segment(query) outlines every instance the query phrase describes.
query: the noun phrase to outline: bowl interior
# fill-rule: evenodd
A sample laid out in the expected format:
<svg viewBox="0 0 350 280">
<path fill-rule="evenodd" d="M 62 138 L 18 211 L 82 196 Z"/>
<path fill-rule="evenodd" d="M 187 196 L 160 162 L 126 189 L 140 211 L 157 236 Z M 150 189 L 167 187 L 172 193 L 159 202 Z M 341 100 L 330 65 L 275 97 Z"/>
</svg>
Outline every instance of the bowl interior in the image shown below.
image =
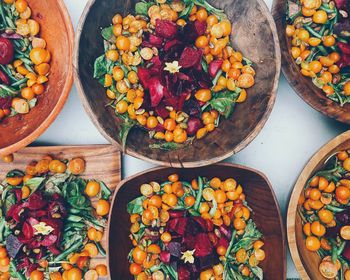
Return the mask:
<svg viewBox="0 0 350 280">
<path fill-rule="evenodd" d="M 13 117 L 7 118 L 0 123 L 0 150 L 17 143 L 18 146 L 9 148 L 8 152 L 12 152 L 26 145 L 35 140 L 52 121 L 62 107 L 67 97 L 71 87 L 72 81 L 72 58 L 73 32 L 69 17 L 62 1 L 60 0 L 48 0 L 44 1 L 28 0 L 29 5 L 32 10 L 32 17 L 39 22 L 41 30 L 40 35 L 47 41 L 47 48 L 50 52 L 52 58 L 50 63 L 51 69 L 48 83 L 45 84 L 46 88 L 45 93 L 40 96 L 37 105 L 31 110 L 29 114 L 23 115 L 19 114 Z M 37 133 L 38 129 L 41 132 Z"/>
<path fill-rule="evenodd" d="M 232 42 L 235 49 L 239 50 L 248 58 L 254 62 L 256 71 L 256 83 L 254 87 L 248 90 L 248 97 L 247 101 L 237 106 L 230 120 L 222 121 L 218 129 L 203 139 L 184 149 L 173 151 L 161 151 L 149 148 L 149 144 L 155 143 L 149 138 L 148 133 L 140 129 L 134 129 L 128 137 L 127 153 L 134 156 L 157 163 L 179 167 L 191 167 L 213 163 L 229 156 L 245 147 L 257 134 L 263 126 L 272 108 L 275 98 L 280 67 L 280 57 L 277 37 L 274 24 L 264 3 L 260 0 L 243 1 L 233 0 L 210 1 L 214 6 L 224 9 L 233 25 L 233 31 Z M 119 136 L 120 122 L 115 116 L 112 108 L 105 109 L 105 105 L 110 101 L 106 96 L 104 88 L 93 78 L 93 68 L 94 60 L 103 53 L 103 42 L 101 36 L 101 27 L 109 26 L 113 15 L 118 12 L 124 15 L 134 12 L 134 6 L 137 1 L 94 0 L 85 12 L 87 17 L 82 19 L 77 40 L 78 49 L 76 55 L 75 62 L 79 90 L 85 106 L 95 124 L 109 141 L 120 146 L 121 142 Z"/>
<path fill-rule="evenodd" d="M 326 97 L 322 90 L 318 89 L 313 83 L 311 79 L 302 75 L 299 67 L 295 62 L 291 55 L 291 39 L 286 36 L 285 27 L 286 29 L 286 18 L 287 0 L 274 0 L 272 9 L 272 13 L 276 23 L 280 43 L 282 58 L 282 67 L 284 75 L 290 84 L 302 99 L 309 104 L 309 105 L 323 114 L 342 122 L 350 124 L 350 104 L 346 104 L 342 106 Z"/>
<path fill-rule="evenodd" d="M 295 186 L 290 201 L 288 212 L 288 219 L 287 223 L 288 231 L 288 240 L 293 260 L 302 279 L 325 279 L 320 273 L 318 267 L 319 267 L 320 259 L 316 253 L 311 252 L 306 249 L 302 226 L 302 221 L 300 216 L 297 212 L 298 199 L 303 190 L 304 187 L 309 178 L 316 172 L 321 169 L 325 161 L 336 152 L 342 150 L 350 149 L 350 133 L 349 131 L 342 134 L 330 142 L 319 151 L 315 155 L 310 161 L 304 169 Z"/>
<path fill-rule="evenodd" d="M 226 164 L 220 164 L 207 167 L 188 169 L 158 168 L 123 181 L 119 186 L 118 191 L 115 196 L 110 216 L 109 224 L 108 259 L 109 269 L 113 279 L 132 279 L 128 269 L 129 265 L 127 258 L 129 252 L 132 246 L 129 236 L 130 223 L 128 214 L 126 210 L 128 202 L 140 196 L 140 185 L 147 182 L 156 181 L 160 182 L 165 181 L 170 174 L 177 172 L 182 179 L 189 180 L 204 175 L 209 178 L 217 176 L 223 179 L 230 177 L 234 177 L 243 187 L 248 202 L 253 211 L 253 218 L 257 225 L 264 235 L 264 239 L 267 258 L 261 265 L 264 271 L 264 279 L 285 279 L 286 266 L 284 236 L 279 209 L 273 192 L 266 178 L 262 175 L 252 170 L 243 167 Z"/>
</svg>

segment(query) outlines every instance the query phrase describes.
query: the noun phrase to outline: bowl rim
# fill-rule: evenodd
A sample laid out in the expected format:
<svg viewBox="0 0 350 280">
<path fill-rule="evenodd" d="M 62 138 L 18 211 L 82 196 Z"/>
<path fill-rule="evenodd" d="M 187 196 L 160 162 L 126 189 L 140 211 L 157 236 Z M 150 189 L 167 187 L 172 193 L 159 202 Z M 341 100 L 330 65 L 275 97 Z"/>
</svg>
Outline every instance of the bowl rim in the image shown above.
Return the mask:
<svg viewBox="0 0 350 280">
<path fill-rule="evenodd" d="M 216 163 L 221 161 L 239 152 L 249 145 L 254 140 L 264 127 L 271 113 L 275 103 L 278 88 L 281 69 L 281 52 L 277 29 L 275 22 L 266 4 L 263 0 L 256 0 L 265 15 L 272 33 L 275 49 L 275 56 L 276 72 L 274 78 L 273 86 L 270 92 L 271 94 L 266 110 L 257 124 L 243 140 L 232 150 L 222 155 L 205 160 L 180 162 L 163 161 L 158 159 L 152 159 L 142 155 L 132 149 L 127 147 L 125 152 L 119 143 L 107 134 L 99 122 L 90 106 L 84 90 L 82 82 L 79 75 L 79 56 L 80 42 L 82 30 L 91 7 L 99 0 L 89 0 L 86 5 L 79 21 L 75 37 L 75 47 L 73 56 L 74 74 L 74 78 L 78 93 L 84 108 L 97 129 L 104 137 L 108 141 L 112 144 L 118 147 L 119 150 L 126 154 L 153 164 L 170 167 L 183 168 L 191 168 L 204 166 Z"/>
<path fill-rule="evenodd" d="M 287 47 L 287 38 L 285 35 L 285 13 L 281 13 L 281 11 L 278 7 L 282 2 L 286 3 L 288 0 L 273 0 L 271 12 L 276 24 L 281 51 L 282 61 L 282 72 L 288 83 L 302 100 L 315 110 L 328 117 L 336 120 L 343 123 L 350 124 L 350 117 L 342 118 L 343 114 L 339 114 L 339 107 L 342 108 L 339 104 L 333 101 L 330 104 L 332 105 L 322 104 L 319 99 L 308 98 L 310 95 L 310 93 L 301 88 L 300 83 L 292 78 L 292 71 L 287 66 L 296 62 L 291 58 L 291 56 Z M 325 110 L 328 108 L 334 108 L 334 110 Z M 306 84 L 312 83 L 310 79 Z M 297 74 L 301 77 L 304 77 L 299 73 Z M 313 84 L 311 85 L 317 89 L 317 87 Z M 280 16 L 283 15 L 283 17 Z M 320 91 L 320 89 L 317 90 Z"/>
<path fill-rule="evenodd" d="M 298 248 L 296 237 L 296 222 L 295 222 L 297 214 L 296 210 L 300 194 L 310 176 L 320 162 L 320 158 L 321 159 L 327 156 L 330 152 L 341 144 L 345 141 L 350 139 L 350 129 L 332 139 L 315 153 L 308 162 L 300 174 L 293 188 L 288 205 L 287 218 L 287 236 L 289 248 L 292 258 L 297 270 L 300 275 L 301 279 L 306 280 L 310 280 L 310 279 L 301 259 Z"/>
<path fill-rule="evenodd" d="M 56 0 L 59 6 L 60 13 L 61 13 L 64 21 L 65 27 L 67 30 L 68 40 L 67 45 L 69 46 L 70 54 L 67 62 L 68 66 L 67 77 L 61 94 L 56 104 L 51 112 L 41 124 L 32 132 L 24 138 L 15 143 L 0 149 L 0 156 L 11 154 L 29 145 L 42 135 L 46 130 L 51 125 L 63 108 L 66 102 L 72 87 L 73 83 L 73 71 L 72 56 L 74 45 L 73 46 L 74 31 L 71 19 L 69 13 L 65 4 L 63 0 Z"/>
<path fill-rule="evenodd" d="M 287 267 L 286 252 L 287 246 L 285 226 L 282 218 L 281 211 L 278 200 L 271 183 L 267 176 L 262 172 L 253 168 L 238 164 L 232 163 L 217 163 L 212 165 L 209 167 L 219 168 L 223 166 L 226 166 L 234 169 L 250 171 L 261 177 L 266 183 L 269 189 L 272 196 L 273 201 L 277 209 L 276 215 L 279 222 L 279 226 L 282 234 L 282 238 L 283 264 L 283 271 L 284 279 L 286 279 Z M 111 210 L 116 202 L 117 196 L 121 188 L 123 188 L 126 183 L 138 177 L 141 177 L 145 174 L 157 171 L 164 170 L 169 170 L 174 167 L 153 167 L 155 168 L 148 169 L 144 171 L 139 172 L 120 181 L 114 190 L 113 197 L 111 201 Z M 108 275 L 109 279 L 112 279 L 110 275 L 111 275 L 109 262 L 110 260 L 109 242 L 110 240 L 110 227 L 112 215 L 112 211 L 109 212 L 108 219 L 108 224 L 107 247 L 106 254 Z M 209 166 L 197 166 L 192 168 L 199 169 L 204 168 Z M 177 170 L 181 172 L 181 168 Z"/>
</svg>

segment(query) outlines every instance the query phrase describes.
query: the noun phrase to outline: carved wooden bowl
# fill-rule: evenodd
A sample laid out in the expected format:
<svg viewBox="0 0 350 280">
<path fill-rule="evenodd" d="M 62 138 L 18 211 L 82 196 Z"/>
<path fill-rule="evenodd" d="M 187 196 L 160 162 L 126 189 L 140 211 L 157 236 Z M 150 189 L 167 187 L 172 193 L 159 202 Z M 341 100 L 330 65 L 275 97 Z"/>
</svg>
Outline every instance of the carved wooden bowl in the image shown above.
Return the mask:
<svg viewBox="0 0 350 280">
<path fill-rule="evenodd" d="M 295 62 L 291 55 L 291 40 L 286 35 L 285 29 L 286 27 L 286 10 L 287 0 L 274 0 L 272 9 L 272 13 L 276 24 L 281 48 L 282 60 L 282 69 L 284 75 L 290 84 L 301 98 L 313 108 L 323 114 L 344 123 L 350 124 L 350 104 L 346 104 L 342 107 L 337 103 L 327 98 L 323 91 L 315 86 L 310 78 L 303 76 L 300 72 L 300 67 Z"/>
<path fill-rule="evenodd" d="M 264 249 L 266 253 L 266 260 L 261 263 L 264 273 L 264 280 L 282 280 L 286 279 L 286 252 L 283 226 L 279 208 L 275 195 L 268 180 L 264 175 L 257 171 L 246 167 L 230 164 L 217 164 L 211 166 L 196 168 L 185 169 L 163 168 L 156 168 L 136 175 L 126 179 L 119 183 L 112 203 L 109 220 L 108 255 L 109 275 L 111 275 L 111 279 L 133 279 L 129 272 L 128 254 L 132 247 L 129 237 L 131 224 L 129 219 L 129 215 L 126 210 L 128 203 L 140 195 L 140 188 L 141 184 L 153 181 L 161 182 L 166 181 L 168 176 L 175 172 L 184 180 L 191 180 L 199 176 L 205 176 L 208 178 L 218 177 L 223 180 L 233 176 L 243 187 L 248 203 L 253 210 L 253 219 L 264 236 Z"/>
<path fill-rule="evenodd" d="M 246 147 L 257 135 L 261 130 L 266 122 L 274 104 L 280 69 L 280 53 L 278 39 L 273 20 L 263 0 L 240 1 L 236 0 L 208 1 L 218 8 L 223 8 L 232 22 L 234 35 L 232 39 L 234 48 L 242 51 L 244 55 L 255 63 L 256 75 L 256 83 L 254 87 L 248 90 L 248 98 L 246 102 L 236 107 L 231 119 L 222 122 L 217 130 L 190 146 L 183 149 L 170 151 L 157 150 L 149 148 L 149 144 L 155 141 L 148 138 L 148 133 L 140 129 L 134 129 L 128 137 L 126 152 L 128 154 L 153 163 L 177 167 L 191 167 L 205 165 L 223 160 Z M 112 18 L 118 12 L 124 15 L 134 12 L 135 1 L 90 0 L 81 18 L 76 37 L 76 51 L 74 60 L 75 70 L 75 76 L 79 92 L 85 108 L 96 126 L 105 137 L 112 143 L 121 147 L 119 138 L 120 122 L 114 114 L 113 109 L 104 107 L 109 101 L 102 86 L 93 77 L 93 70 L 94 60 L 103 53 L 103 41 L 101 37 L 101 27 L 109 26 Z"/>
<path fill-rule="evenodd" d="M 37 105 L 27 115 L 17 115 L 13 117 L 7 118 L 0 123 L 0 155 L 4 155 L 12 153 L 28 145 L 37 139 L 49 126 L 55 119 L 63 107 L 71 88 L 73 80 L 73 74 L 72 57 L 74 33 L 68 12 L 63 1 L 64 0 L 49 0 L 43 1 L 27 0 L 33 12 L 33 18 L 39 22 L 41 30 L 41 37 L 45 39 L 47 43 L 47 48 L 50 52 L 52 57 L 50 65 L 51 69 L 49 77 L 49 81 L 46 85 L 45 93 L 39 97 Z"/>
<path fill-rule="evenodd" d="M 304 235 L 303 237 L 302 221 L 300 216 L 297 212 L 298 200 L 309 178 L 313 175 L 320 169 L 321 169 L 325 161 L 336 152 L 338 151 L 350 149 L 350 131 L 347 131 L 332 140 L 324 146 L 312 157 L 303 170 L 296 183 L 291 196 L 288 209 L 287 220 L 287 230 L 289 247 L 295 265 L 300 275 L 303 280 L 316 280 L 326 279 L 320 273 L 318 268 L 321 260 L 317 254 L 306 249 Z"/>
</svg>

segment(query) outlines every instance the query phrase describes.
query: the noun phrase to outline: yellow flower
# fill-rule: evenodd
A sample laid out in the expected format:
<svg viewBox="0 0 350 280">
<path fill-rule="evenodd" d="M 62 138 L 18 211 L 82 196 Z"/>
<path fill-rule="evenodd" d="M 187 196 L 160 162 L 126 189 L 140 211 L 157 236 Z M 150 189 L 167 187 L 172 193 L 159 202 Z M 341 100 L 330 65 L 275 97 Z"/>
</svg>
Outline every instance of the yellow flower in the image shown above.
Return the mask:
<svg viewBox="0 0 350 280">
<path fill-rule="evenodd" d="M 193 264 L 195 260 L 193 255 L 195 251 L 196 250 L 190 251 L 189 250 L 183 253 L 182 254 L 181 259 L 184 260 L 184 263 L 188 263 L 186 262 Z"/>
<path fill-rule="evenodd" d="M 170 63 L 165 63 L 166 65 L 167 66 L 163 69 L 166 71 L 170 72 L 172 74 L 178 73 L 182 67 L 180 66 L 178 61 L 174 61 Z"/>
<path fill-rule="evenodd" d="M 34 236 L 35 235 L 41 234 L 43 235 L 47 235 L 51 233 L 51 232 L 55 229 L 50 226 L 49 226 L 44 222 L 40 222 L 40 223 L 33 226 L 33 227 L 35 230 Z"/>
</svg>

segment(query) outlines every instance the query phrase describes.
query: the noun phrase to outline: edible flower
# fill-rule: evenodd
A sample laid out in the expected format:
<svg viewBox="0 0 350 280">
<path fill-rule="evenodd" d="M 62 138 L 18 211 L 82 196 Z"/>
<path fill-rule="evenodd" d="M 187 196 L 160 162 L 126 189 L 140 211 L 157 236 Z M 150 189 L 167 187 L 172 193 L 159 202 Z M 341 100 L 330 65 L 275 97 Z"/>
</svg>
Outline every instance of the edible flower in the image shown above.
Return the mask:
<svg viewBox="0 0 350 280">
<path fill-rule="evenodd" d="M 184 260 L 184 263 L 189 263 L 193 264 L 195 260 L 194 261 L 194 257 L 193 255 L 196 250 L 195 249 L 191 251 L 189 250 L 185 252 L 182 252 L 181 260 Z"/>
<path fill-rule="evenodd" d="M 33 227 L 35 230 L 34 236 L 35 235 L 40 235 L 38 234 L 46 235 L 50 234 L 54 229 L 54 228 L 48 225 L 44 222 L 41 222 L 35 225 L 33 225 Z"/>
<path fill-rule="evenodd" d="M 182 67 L 183 66 L 180 66 L 178 61 L 172 61 L 174 62 L 169 62 L 165 63 L 166 65 L 167 66 L 163 69 L 166 71 L 170 72 L 172 74 L 178 73 Z"/>
</svg>

